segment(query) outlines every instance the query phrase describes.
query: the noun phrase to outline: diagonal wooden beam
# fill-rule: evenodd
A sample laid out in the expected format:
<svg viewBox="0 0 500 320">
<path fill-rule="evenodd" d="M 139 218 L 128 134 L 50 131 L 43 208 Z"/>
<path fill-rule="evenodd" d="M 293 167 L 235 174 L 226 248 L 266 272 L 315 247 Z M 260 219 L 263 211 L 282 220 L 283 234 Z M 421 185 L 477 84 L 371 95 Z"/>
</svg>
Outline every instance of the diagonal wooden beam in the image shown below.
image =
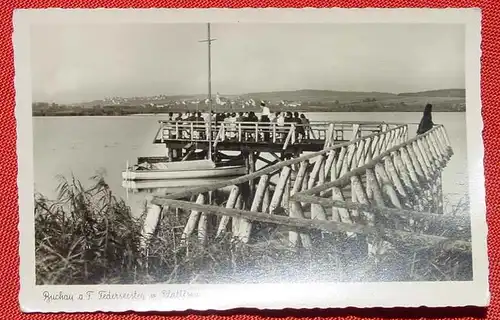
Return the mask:
<svg viewBox="0 0 500 320">
<path fill-rule="evenodd" d="M 226 208 L 210 205 L 204 205 L 186 201 L 161 198 L 154 198 L 151 202 L 155 205 L 164 206 L 166 205 L 172 208 L 178 208 L 222 216 L 227 216 L 245 219 L 251 221 L 259 221 L 287 226 L 293 229 L 300 228 L 321 230 L 334 233 L 343 232 L 353 232 L 353 233 L 383 237 L 392 241 L 399 239 L 406 241 L 412 240 L 425 245 L 435 245 L 446 251 L 463 251 L 470 252 L 472 249 L 471 242 L 462 240 L 453 240 L 439 236 L 420 234 L 397 230 L 387 229 L 379 227 L 374 227 L 361 224 L 349 224 L 338 222 L 313 219 L 295 218 L 277 215 L 273 215 L 236 209 Z"/>
<path fill-rule="evenodd" d="M 350 210 L 355 210 L 366 211 L 385 216 L 393 215 L 405 218 L 418 218 L 433 222 L 444 224 L 459 228 L 470 229 L 471 222 L 470 221 L 470 217 L 464 216 L 458 216 L 446 215 L 402 209 L 384 207 L 380 207 L 351 202 L 352 201 L 340 201 L 297 193 L 292 196 L 292 199 L 297 201 L 321 205 L 325 207 L 333 207 L 342 208 Z"/>
</svg>

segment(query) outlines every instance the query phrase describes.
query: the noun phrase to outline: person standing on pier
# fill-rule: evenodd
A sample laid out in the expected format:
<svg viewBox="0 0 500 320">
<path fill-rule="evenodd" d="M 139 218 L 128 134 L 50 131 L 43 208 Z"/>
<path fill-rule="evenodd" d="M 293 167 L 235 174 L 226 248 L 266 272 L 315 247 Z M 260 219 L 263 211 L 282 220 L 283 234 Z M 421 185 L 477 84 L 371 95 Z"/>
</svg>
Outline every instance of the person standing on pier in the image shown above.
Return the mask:
<svg viewBox="0 0 500 320">
<path fill-rule="evenodd" d="M 296 125 L 296 139 L 300 140 L 299 141 L 303 139 L 305 135 L 304 127 L 300 118 L 298 112 L 294 112 L 293 119 Z"/>
<path fill-rule="evenodd" d="M 432 120 L 432 105 L 428 103 L 425 107 L 424 112 L 417 131 L 417 135 L 419 135 L 423 134 L 433 128 L 434 124 Z"/>
<path fill-rule="evenodd" d="M 262 103 L 261 101 L 260 105 L 262 110 L 261 115 L 261 117 L 265 116 L 266 117 L 269 119 L 270 114 L 270 110 L 263 101 Z"/>
<path fill-rule="evenodd" d="M 301 114 L 300 115 L 300 119 L 303 127 L 304 133 L 304 137 L 305 139 L 309 139 L 309 133 L 311 129 L 309 120 L 307 119 L 303 113 Z"/>
<path fill-rule="evenodd" d="M 269 117 L 265 115 L 261 115 L 261 116 L 260 120 L 263 139 L 266 142 L 270 140 L 271 127 L 270 126 L 270 121 Z"/>
<path fill-rule="evenodd" d="M 270 111 L 268 107 L 266 106 L 264 102 L 261 102 L 260 107 L 261 105 L 262 111 L 259 123 L 260 122 L 263 123 L 270 123 L 270 117 L 269 119 L 270 113 Z M 270 137 L 270 126 L 268 125 L 261 125 L 263 134 L 263 137 L 264 141 L 268 141 Z"/>
</svg>

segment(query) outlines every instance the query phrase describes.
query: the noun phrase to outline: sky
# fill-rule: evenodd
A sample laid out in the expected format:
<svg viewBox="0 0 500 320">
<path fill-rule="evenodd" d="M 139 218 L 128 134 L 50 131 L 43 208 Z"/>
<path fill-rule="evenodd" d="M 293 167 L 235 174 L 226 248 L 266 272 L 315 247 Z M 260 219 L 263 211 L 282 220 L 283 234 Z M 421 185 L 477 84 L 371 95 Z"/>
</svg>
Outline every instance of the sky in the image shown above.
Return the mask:
<svg viewBox="0 0 500 320">
<path fill-rule="evenodd" d="M 453 88 L 465 88 L 465 30 L 463 25 L 432 24 L 211 24 L 212 38 L 216 38 L 212 45 L 212 91 L 224 94 L 240 94 L 254 92 L 311 89 L 351 91 L 408 92 Z M 117 96 L 126 97 L 155 95 L 204 94 L 208 93 L 207 44 L 199 42 L 207 37 L 207 24 L 109 24 L 55 25 L 44 24 L 34 26 L 31 31 L 31 60 L 33 100 L 60 103 L 75 103 Z"/>
</svg>

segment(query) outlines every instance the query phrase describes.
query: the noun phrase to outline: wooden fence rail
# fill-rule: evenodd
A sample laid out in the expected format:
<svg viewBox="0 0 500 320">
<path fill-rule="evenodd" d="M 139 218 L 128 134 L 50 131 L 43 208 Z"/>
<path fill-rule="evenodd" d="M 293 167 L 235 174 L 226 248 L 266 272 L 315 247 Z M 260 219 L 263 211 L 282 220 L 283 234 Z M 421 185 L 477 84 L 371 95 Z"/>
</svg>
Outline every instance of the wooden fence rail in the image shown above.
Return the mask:
<svg viewBox="0 0 500 320">
<path fill-rule="evenodd" d="M 239 241 L 245 243 L 252 241 L 252 229 L 255 221 L 288 227 L 288 243 L 293 246 L 300 244 L 306 248 L 312 246 L 310 230 L 315 229 L 335 233 L 371 235 L 366 241 L 369 247 L 376 251 L 398 239 L 436 244 L 447 250 L 470 250 L 469 233 L 469 222 L 466 218 L 443 215 L 443 203 L 441 187 L 441 173 L 453 153 L 444 127 L 439 125 L 424 134 L 408 140 L 408 129 L 406 125 L 400 125 L 377 133 L 355 136 L 352 141 L 340 144 L 326 143 L 324 150 L 274 164 L 250 174 L 206 187 L 195 188 L 168 195 L 155 194 L 150 200 L 151 214 L 157 216 L 158 211 L 166 207 L 187 210 L 189 216 L 182 238 L 187 239 L 197 230 L 198 238 L 205 243 L 207 233 L 213 233 L 217 238 L 229 232 Z M 431 233 L 436 226 L 459 230 L 455 239 L 453 235 L 446 237 Z M 217 225 L 210 227 L 207 223 L 206 215 L 220 216 Z M 208 193 L 219 195 L 223 200 L 218 203 L 208 202 Z M 152 222 L 147 231 L 153 233 L 159 218 Z M 271 184 L 271 176 L 277 176 L 277 183 Z M 374 241 L 373 236 L 383 239 L 383 241 Z M 332 130 L 328 130 L 329 136 L 333 135 Z"/>
<path fill-rule="evenodd" d="M 296 143 L 300 137 L 298 133 L 302 132 L 302 140 L 307 139 L 323 140 L 327 142 L 334 140 L 340 141 L 351 140 L 355 138 L 384 131 L 399 125 L 398 124 L 374 122 L 349 122 L 343 121 L 331 122 L 313 121 L 308 124 L 299 124 L 292 122 L 284 123 L 282 126 L 275 122 L 221 122 L 217 123 L 213 122 L 209 131 L 208 123 L 201 121 L 160 121 L 160 127 L 155 138 L 155 143 L 164 143 L 167 141 L 209 141 L 209 137 L 214 145 L 227 140 L 241 142 L 263 142 L 282 143 L 287 145 Z"/>
</svg>

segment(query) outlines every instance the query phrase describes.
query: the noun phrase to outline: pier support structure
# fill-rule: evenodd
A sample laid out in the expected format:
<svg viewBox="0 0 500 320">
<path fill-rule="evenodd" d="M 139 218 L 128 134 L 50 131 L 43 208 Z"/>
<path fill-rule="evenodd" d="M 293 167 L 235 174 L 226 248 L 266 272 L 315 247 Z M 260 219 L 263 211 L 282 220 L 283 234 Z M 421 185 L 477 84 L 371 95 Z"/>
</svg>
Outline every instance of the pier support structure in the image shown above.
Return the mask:
<svg viewBox="0 0 500 320">
<path fill-rule="evenodd" d="M 292 153 L 292 157 L 285 155 L 272 154 L 273 160 L 263 159 L 260 153 L 249 152 L 247 159 L 248 175 L 204 187 L 195 188 L 168 195 L 156 195 L 151 201 L 151 215 L 155 214 L 160 207 L 179 208 L 190 213 L 182 238 L 188 240 L 198 225 L 198 239 L 205 243 L 207 234 L 214 234 L 216 239 L 228 234 L 241 243 L 251 242 L 263 226 L 273 225 L 288 234 L 286 243 L 293 247 L 300 246 L 307 248 L 314 246 L 314 238 L 317 232 L 355 238 L 366 243 L 368 252 L 378 252 L 389 249 L 396 241 L 413 241 L 444 245 L 446 250 L 470 250 L 470 242 L 466 240 L 448 239 L 439 234 L 424 234 L 412 230 L 419 230 L 419 226 L 433 224 L 447 224 L 452 227 L 468 228 L 467 219 L 443 214 L 442 171 L 453 154 L 444 126 L 439 125 L 424 134 L 408 139 L 406 124 L 368 135 L 355 135 L 349 142 L 327 144 L 323 150 L 299 156 Z M 221 205 L 207 204 L 206 193 L 217 190 L 226 195 L 224 201 L 218 201 Z M 206 215 L 218 216 L 217 225 L 209 227 L 206 222 Z M 264 162 L 263 168 L 256 170 L 256 160 Z"/>
</svg>

